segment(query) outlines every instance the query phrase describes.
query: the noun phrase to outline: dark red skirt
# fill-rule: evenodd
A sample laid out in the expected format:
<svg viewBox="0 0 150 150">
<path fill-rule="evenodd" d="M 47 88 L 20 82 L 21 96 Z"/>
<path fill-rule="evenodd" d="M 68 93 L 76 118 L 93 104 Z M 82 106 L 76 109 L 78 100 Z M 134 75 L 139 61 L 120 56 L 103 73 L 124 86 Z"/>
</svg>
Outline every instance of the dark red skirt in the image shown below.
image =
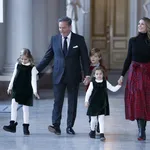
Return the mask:
<svg viewBox="0 0 150 150">
<path fill-rule="evenodd" d="M 132 121 L 136 119 L 144 119 L 148 121 L 150 121 L 150 63 L 142 63 L 132 62 L 129 69 L 128 77 L 126 86 L 125 91 L 125 113 L 126 119 L 132 120 Z"/>
</svg>

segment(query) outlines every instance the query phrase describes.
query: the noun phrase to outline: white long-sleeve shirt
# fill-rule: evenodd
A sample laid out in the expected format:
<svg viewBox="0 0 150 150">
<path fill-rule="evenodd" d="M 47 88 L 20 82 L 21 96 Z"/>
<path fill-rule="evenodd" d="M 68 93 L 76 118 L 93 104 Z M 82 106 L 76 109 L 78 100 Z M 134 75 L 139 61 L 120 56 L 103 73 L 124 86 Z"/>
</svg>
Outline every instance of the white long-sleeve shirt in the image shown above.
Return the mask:
<svg viewBox="0 0 150 150">
<path fill-rule="evenodd" d="M 33 90 L 34 93 L 37 93 L 37 76 L 38 72 L 35 66 L 32 68 L 31 75 L 31 83 Z M 15 66 L 11 80 L 8 87 L 8 90 L 11 90 L 13 87 L 13 83 L 17 72 L 17 68 L 18 62 L 15 64 Z M 25 64 L 22 64 L 28 66 L 31 64 L 29 63 Z"/>
<path fill-rule="evenodd" d="M 85 98 L 85 102 L 89 102 L 89 99 L 92 93 L 93 89 L 93 84 L 91 81 L 90 84 L 86 93 Z M 113 92 L 114 92 L 118 91 L 121 87 L 121 85 L 112 86 L 108 81 L 106 81 L 107 85 L 107 89 L 108 89 Z M 94 80 L 98 83 L 104 82 L 103 81 L 103 80 Z"/>
</svg>

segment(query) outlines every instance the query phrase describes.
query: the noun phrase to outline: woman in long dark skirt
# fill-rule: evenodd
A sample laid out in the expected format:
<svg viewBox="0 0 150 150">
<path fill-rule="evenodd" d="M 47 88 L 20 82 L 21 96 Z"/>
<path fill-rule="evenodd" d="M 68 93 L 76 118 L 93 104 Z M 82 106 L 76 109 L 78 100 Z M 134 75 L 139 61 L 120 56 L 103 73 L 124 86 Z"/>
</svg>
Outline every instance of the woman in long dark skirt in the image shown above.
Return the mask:
<svg viewBox="0 0 150 150">
<path fill-rule="evenodd" d="M 125 91 L 125 113 L 126 119 L 133 121 L 133 120 L 137 120 L 138 130 L 138 140 L 146 140 L 146 132 L 145 134 L 146 126 L 146 122 L 150 120 L 150 19 L 145 17 L 139 21 L 138 28 L 138 35 L 129 39 L 128 53 L 124 65 L 121 76 L 118 81 L 119 84 L 122 84 L 124 76 L 128 70 L 129 68 L 129 70 Z"/>
</svg>

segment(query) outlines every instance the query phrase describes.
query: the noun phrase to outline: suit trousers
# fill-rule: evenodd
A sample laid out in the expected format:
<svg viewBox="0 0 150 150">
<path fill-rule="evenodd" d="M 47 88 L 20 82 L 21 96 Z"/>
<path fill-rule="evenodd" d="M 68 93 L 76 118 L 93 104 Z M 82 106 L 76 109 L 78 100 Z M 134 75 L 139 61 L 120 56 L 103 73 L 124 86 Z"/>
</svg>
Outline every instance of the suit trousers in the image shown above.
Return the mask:
<svg viewBox="0 0 150 150">
<path fill-rule="evenodd" d="M 57 127 L 59 127 L 61 123 L 62 113 L 62 107 L 63 107 L 65 92 L 67 88 L 68 101 L 68 105 L 67 120 L 67 127 L 73 127 L 75 121 L 77 109 L 78 89 L 79 91 L 79 83 L 75 84 L 70 84 L 66 82 L 65 83 L 63 79 L 59 84 L 55 84 L 53 85 L 54 93 L 54 102 L 52 114 L 52 124 Z"/>
</svg>

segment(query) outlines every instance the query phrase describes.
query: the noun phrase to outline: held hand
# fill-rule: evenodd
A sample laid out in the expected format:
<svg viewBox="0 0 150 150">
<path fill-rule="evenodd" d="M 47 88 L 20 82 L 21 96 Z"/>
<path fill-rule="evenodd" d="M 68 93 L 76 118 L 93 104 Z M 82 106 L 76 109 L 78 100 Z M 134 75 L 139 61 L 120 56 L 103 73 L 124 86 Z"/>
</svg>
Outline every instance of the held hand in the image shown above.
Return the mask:
<svg viewBox="0 0 150 150">
<path fill-rule="evenodd" d="M 122 87 L 122 84 L 118 84 L 118 86 Z"/>
<path fill-rule="evenodd" d="M 85 102 L 85 107 L 88 107 L 89 105 L 89 103 L 87 102 Z"/>
<path fill-rule="evenodd" d="M 118 84 L 121 85 L 122 85 L 124 77 L 122 76 L 121 75 L 118 81 Z"/>
<path fill-rule="evenodd" d="M 90 76 L 86 76 L 83 82 L 84 85 L 88 85 L 90 82 Z"/>
<path fill-rule="evenodd" d="M 37 99 L 40 99 L 40 97 L 37 92 L 35 93 L 34 94 Z"/>
<path fill-rule="evenodd" d="M 8 89 L 7 92 L 8 95 L 10 95 L 12 91 L 11 89 Z"/>
</svg>

